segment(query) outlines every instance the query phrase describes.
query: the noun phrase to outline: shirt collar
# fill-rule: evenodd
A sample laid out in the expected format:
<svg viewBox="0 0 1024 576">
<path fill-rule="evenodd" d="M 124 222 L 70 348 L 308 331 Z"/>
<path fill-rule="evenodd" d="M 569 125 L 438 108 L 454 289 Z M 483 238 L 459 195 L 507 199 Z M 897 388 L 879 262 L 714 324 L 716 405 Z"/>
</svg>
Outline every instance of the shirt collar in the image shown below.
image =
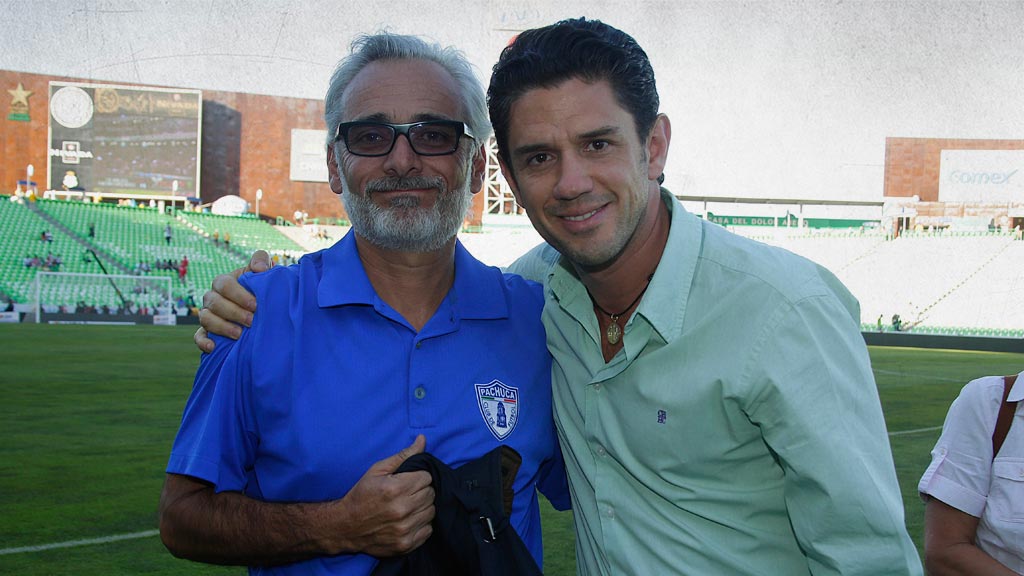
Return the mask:
<svg viewBox="0 0 1024 576">
<path fill-rule="evenodd" d="M 693 282 L 702 244 L 702 221 L 686 211 L 668 190 L 661 188 L 661 198 L 669 210 L 671 219 L 668 239 L 661 260 L 634 316 L 641 316 L 655 329 L 666 342 L 671 342 L 681 335 L 691 286 Z M 579 310 L 591 309 L 590 298 L 567 258 L 560 257 L 547 275 L 547 285 L 561 306 L 568 310 L 580 306 Z M 585 299 L 585 305 L 576 301 Z"/>
<path fill-rule="evenodd" d="M 485 266 L 473 257 L 457 239 L 455 250 L 455 278 L 453 288 L 448 295 L 451 305 L 462 319 L 499 319 L 508 317 L 508 308 L 504 291 L 503 274 L 496 268 Z M 317 292 L 318 304 L 321 308 L 348 305 L 376 305 L 379 299 L 368 278 L 358 252 L 354 232 L 350 230 L 342 239 L 323 252 L 323 270 Z"/>
<path fill-rule="evenodd" d="M 1022 372 L 1018 375 L 1014 384 L 1011 388 L 1010 394 L 1008 395 L 1007 400 L 1011 402 L 1018 402 L 1024 399 L 1024 372 Z"/>
<path fill-rule="evenodd" d="M 661 188 L 662 200 L 668 208 L 671 216 L 669 236 L 659 264 L 636 313 L 648 321 L 666 342 L 672 342 L 681 335 L 689 298 L 702 246 L 702 220 L 687 212 L 668 190 Z"/>
</svg>

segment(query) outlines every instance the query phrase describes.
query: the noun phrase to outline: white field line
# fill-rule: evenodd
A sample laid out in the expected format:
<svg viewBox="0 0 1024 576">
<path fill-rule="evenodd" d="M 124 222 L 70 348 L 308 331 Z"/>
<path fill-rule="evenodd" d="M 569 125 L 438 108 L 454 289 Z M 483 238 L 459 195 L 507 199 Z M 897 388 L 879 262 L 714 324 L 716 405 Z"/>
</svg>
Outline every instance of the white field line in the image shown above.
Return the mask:
<svg viewBox="0 0 1024 576">
<path fill-rule="evenodd" d="M 29 552 L 37 552 L 55 549 L 102 544 L 125 540 L 146 538 L 158 535 L 159 530 L 150 530 L 132 533 L 114 535 L 103 537 L 68 541 L 31 546 L 0 549 L 0 555 L 5 555 Z"/>
<path fill-rule="evenodd" d="M 953 378 L 937 376 L 926 376 L 931 380 L 947 382 L 959 382 L 968 383 L 965 380 L 957 378 Z M 906 372 L 889 370 L 873 369 L 873 372 L 881 374 L 892 375 L 903 375 L 907 374 Z M 913 375 L 919 377 L 923 375 Z"/>
<path fill-rule="evenodd" d="M 932 427 L 922 428 L 890 432 L 887 434 L 890 436 L 898 436 L 909 435 L 919 433 L 929 432 L 942 429 L 942 426 L 934 426 Z"/>
</svg>

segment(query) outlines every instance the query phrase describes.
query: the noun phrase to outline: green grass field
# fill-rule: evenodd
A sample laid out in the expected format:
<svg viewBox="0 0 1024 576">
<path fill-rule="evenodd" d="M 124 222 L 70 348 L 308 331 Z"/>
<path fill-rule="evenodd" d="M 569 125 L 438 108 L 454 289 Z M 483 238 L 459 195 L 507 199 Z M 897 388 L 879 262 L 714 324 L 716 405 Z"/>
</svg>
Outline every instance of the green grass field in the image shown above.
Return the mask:
<svg viewBox="0 0 1024 576">
<path fill-rule="evenodd" d="M 36 575 L 187 574 L 243 574 L 244 569 L 208 566 L 175 559 L 165 551 L 157 536 L 151 534 L 106 543 L 10 553 L 11 549 L 150 532 L 156 528 L 156 508 L 166 460 L 199 356 L 191 342 L 191 327 L 131 327 L 0 325 L 0 574 Z M 871 352 L 905 504 L 909 532 L 920 547 L 923 508 L 916 495 L 916 484 L 926 464 L 948 406 L 965 382 L 980 375 L 1016 373 L 1024 363 L 1024 355 L 969 352 L 873 348 Z M 546 573 L 557 575 L 575 573 L 571 515 L 543 509 Z"/>
</svg>

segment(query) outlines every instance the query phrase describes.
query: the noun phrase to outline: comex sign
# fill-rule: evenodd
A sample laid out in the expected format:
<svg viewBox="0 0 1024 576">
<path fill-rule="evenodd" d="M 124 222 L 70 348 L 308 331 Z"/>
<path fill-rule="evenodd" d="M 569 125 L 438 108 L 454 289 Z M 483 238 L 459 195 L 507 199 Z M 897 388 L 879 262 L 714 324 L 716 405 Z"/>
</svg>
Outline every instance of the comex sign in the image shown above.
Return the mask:
<svg viewBox="0 0 1024 576">
<path fill-rule="evenodd" d="M 945 202 L 981 202 L 985 203 L 1017 201 L 1024 201 L 1024 174 L 1019 174 L 1024 164 L 1024 150 L 943 150 L 941 154 L 939 200 Z"/>
</svg>

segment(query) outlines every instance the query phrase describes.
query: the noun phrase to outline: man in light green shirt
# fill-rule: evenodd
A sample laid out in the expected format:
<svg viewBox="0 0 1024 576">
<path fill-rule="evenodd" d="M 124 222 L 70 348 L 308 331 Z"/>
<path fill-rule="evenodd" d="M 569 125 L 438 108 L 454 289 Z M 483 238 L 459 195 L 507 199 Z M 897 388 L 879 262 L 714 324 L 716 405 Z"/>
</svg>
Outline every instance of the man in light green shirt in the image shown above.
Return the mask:
<svg viewBox="0 0 1024 576">
<path fill-rule="evenodd" d="M 544 322 L 553 359 L 553 412 L 569 476 L 575 514 L 578 570 L 581 574 L 895 576 L 922 574 L 920 560 L 907 532 L 881 408 L 859 326 L 858 303 L 832 274 L 802 257 L 735 236 L 690 214 L 661 186 L 672 126 L 660 108 L 653 72 L 646 55 L 631 37 L 602 23 L 580 19 L 524 32 L 504 51 L 493 72 L 488 97 L 503 173 L 546 243 L 513 264 L 511 270 L 545 284 Z M 239 304 L 247 297 L 223 276 L 219 290 Z M 207 313 L 204 326 L 221 328 Z"/>
<path fill-rule="evenodd" d="M 858 328 L 858 304 L 830 272 L 798 256 L 742 238 L 689 214 L 663 189 L 661 200 L 672 216 L 666 249 L 642 300 L 624 328 L 622 349 L 606 364 L 598 343 L 602 338 L 592 304 L 572 265 L 546 244 L 514 263 L 510 271 L 547 284 L 543 319 L 556 366 L 553 376 L 554 411 L 572 490 L 578 562 L 581 574 L 781 574 L 920 574 L 918 554 L 905 531 L 902 504 L 867 353 Z"/>
<path fill-rule="evenodd" d="M 904 526 L 902 503 L 880 405 L 859 323 L 859 305 L 829 271 L 789 252 L 744 239 L 687 213 L 660 184 L 672 132 L 668 118 L 658 113 L 658 97 L 649 60 L 631 37 L 602 23 L 580 19 L 524 32 L 504 50 L 493 71 L 488 97 L 503 173 L 546 244 L 514 263 L 510 270 L 545 284 L 544 325 L 553 359 L 553 411 L 569 476 L 577 538 L 577 562 L 581 574 L 802 575 L 920 575 L 920 560 Z"/>
</svg>

